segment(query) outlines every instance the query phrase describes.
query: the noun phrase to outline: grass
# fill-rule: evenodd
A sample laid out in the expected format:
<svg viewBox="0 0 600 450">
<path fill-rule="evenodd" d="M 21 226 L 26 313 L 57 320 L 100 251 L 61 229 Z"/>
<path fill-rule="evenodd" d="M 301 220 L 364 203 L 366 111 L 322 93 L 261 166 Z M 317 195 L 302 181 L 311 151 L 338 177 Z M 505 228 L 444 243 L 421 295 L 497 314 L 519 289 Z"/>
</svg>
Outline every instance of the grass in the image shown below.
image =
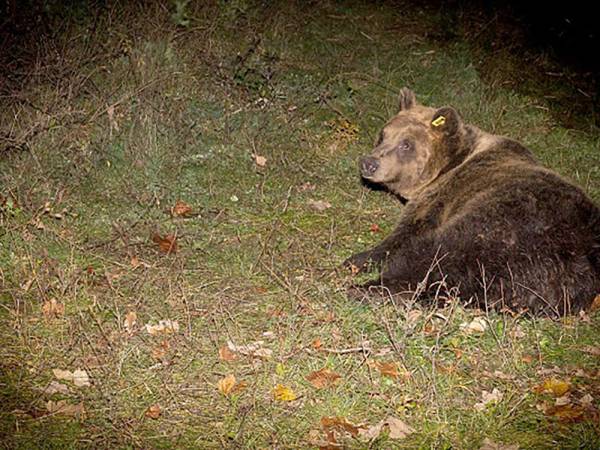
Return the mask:
<svg viewBox="0 0 600 450">
<path fill-rule="evenodd" d="M 600 448 L 598 362 L 599 315 L 555 322 L 494 314 L 484 315 L 490 326 L 482 334 L 467 334 L 460 326 L 483 314 L 452 304 L 435 311 L 424 305 L 360 304 L 345 298 L 346 275 L 336 269 L 348 255 L 372 245 L 392 230 L 401 209 L 392 198 L 360 187 L 355 159 L 369 149 L 380 126 L 395 111 L 398 89 L 410 85 L 425 104 L 456 106 L 471 123 L 525 141 L 543 162 L 583 186 L 596 201 L 600 201 L 600 156 L 597 130 L 573 131 L 556 122 L 542 95 L 524 95 L 483 82 L 468 43 L 435 39 L 436 18 L 416 8 L 402 12 L 388 3 L 330 2 L 271 5 L 240 0 L 195 4 L 157 2 L 143 9 L 132 6 L 94 10 L 76 3 L 70 17 L 49 9 L 48 22 L 58 31 L 51 39 L 23 43 L 23 55 L 36 55 L 6 87 L 2 121 L 5 144 L 0 151 L 0 399 L 0 437 L 5 448 L 306 448 L 326 444 L 321 417 L 343 417 L 355 424 L 373 424 L 394 415 L 416 430 L 403 440 L 390 439 L 387 430 L 371 443 L 337 432 L 337 442 L 351 448 L 480 448 L 485 439 L 526 448 Z M 240 356 L 234 361 L 221 360 L 218 351 L 230 341 L 241 346 L 260 340 L 273 353 L 269 359 Z M 86 369 L 92 385 L 79 387 L 64 380 L 68 393 L 43 393 L 58 369 Z M 563 414 L 548 409 L 556 402 L 552 394 L 536 392 L 534 388 L 552 377 L 570 382 L 570 404 Z M 334 386 L 317 390 L 305 377 L 324 366 L 342 376 Z M 84 405 L 85 417 L 48 412 L 48 399 Z M 143 327 L 165 319 L 179 322 L 178 333 L 151 336 Z M 216 384 L 230 373 L 247 384 L 245 389 L 223 396 Z M 151 237 L 176 234 L 179 251 L 165 255 Z M 273 390 L 279 383 L 292 389 L 299 398 L 290 402 L 274 400 Z M 171 209 L 179 199 L 193 207 L 191 218 L 172 217 Z M 477 409 L 483 392 L 496 388 L 503 398 Z M 374 363 L 396 363 L 398 377 L 385 377 Z M 321 199 L 332 206 L 319 212 L 310 203 Z M 125 326 L 130 311 L 138 316 L 132 330 Z M 252 154 L 267 157 L 264 168 L 256 164 Z M 593 402 L 584 408 L 577 403 L 588 393 Z M 152 405 L 160 405 L 158 419 L 147 413 Z M 47 311 L 52 299 L 65 310 Z"/>
</svg>

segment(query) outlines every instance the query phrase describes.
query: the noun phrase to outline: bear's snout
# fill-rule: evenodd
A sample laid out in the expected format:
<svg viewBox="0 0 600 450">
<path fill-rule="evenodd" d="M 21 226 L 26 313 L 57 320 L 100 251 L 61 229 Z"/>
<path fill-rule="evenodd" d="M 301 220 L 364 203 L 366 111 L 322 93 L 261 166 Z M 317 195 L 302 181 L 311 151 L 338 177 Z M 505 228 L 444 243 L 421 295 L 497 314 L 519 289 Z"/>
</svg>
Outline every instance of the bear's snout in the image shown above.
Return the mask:
<svg viewBox="0 0 600 450">
<path fill-rule="evenodd" d="M 379 167 L 379 162 L 376 158 L 368 156 L 370 157 L 362 157 L 360 160 L 360 167 L 361 173 L 363 177 L 369 177 L 373 176 Z"/>
</svg>

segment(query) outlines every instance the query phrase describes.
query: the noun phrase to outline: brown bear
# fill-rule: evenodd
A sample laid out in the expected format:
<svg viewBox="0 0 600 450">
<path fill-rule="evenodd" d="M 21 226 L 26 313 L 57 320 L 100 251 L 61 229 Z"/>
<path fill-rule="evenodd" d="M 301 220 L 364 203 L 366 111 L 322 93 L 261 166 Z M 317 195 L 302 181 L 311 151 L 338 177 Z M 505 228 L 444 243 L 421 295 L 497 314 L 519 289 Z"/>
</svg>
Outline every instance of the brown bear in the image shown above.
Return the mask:
<svg viewBox="0 0 600 450">
<path fill-rule="evenodd" d="M 354 294 L 369 295 L 369 291 L 383 291 L 392 295 L 421 288 L 439 289 L 440 285 L 457 288 L 462 302 L 486 309 L 508 309 L 555 317 L 585 309 L 600 292 L 600 210 L 583 191 L 540 164 L 529 150 L 519 143 L 506 137 L 489 134 L 463 121 L 455 109 L 448 107 L 436 109 L 418 104 L 412 91 L 403 87 L 400 96 L 400 111 L 383 127 L 371 156 L 361 158 L 359 164 L 361 176 L 366 182 L 382 186 L 406 203 L 399 223 L 393 233 L 372 249 L 352 256 L 344 263 L 355 273 L 375 268 L 380 270 L 379 279 L 351 288 Z"/>
</svg>

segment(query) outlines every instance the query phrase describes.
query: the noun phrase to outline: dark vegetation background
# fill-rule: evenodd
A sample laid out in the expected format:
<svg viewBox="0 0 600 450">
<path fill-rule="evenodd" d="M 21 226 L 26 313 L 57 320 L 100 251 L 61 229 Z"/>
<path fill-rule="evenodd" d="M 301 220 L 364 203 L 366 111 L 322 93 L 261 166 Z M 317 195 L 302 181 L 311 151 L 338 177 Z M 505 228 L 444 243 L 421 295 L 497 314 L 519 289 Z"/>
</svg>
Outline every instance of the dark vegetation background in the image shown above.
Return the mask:
<svg viewBox="0 0 600 450">
<path fill-rule="evenodd" d="M 598 91 L 600 64 L 598 53 L 600 42 L 597 19 L 588 2 L 578 0 L 566 2 L 478 0 L 431 0 L 427 1 L 393 0 L 365 1 L 374 5 L 387 4 L 400 10 L 420 11 L 437 25 L 427 34 L 430 39 L 440 42 L 466 41 L 479 56 L 478 68 L 483 79 L 493 86 L 509 87 L 523 93 L 537 95 L 547 99 L 557 119 L 570 128 L 586 128 L 591 124 L 598 126 L 600 97 Z M 18 84 L 33 62 L 42 42 L 57 36 L 72 22 L 86 21 L 106 8 L 115 6 L 111 2 L 76 0 L 5 0 L 1 7 L 0 37 L 2 44 L 0 52 L 0 72 L 3 80 L 0 86 L 6 95 L 13 85 Z M 286 2 L 264 1 L 259 6 L 275 11 Z M 305 1 L 306 9 L 319 1 Z M 135 3 L 152 3 L 140 1 Z"/>
</svg>

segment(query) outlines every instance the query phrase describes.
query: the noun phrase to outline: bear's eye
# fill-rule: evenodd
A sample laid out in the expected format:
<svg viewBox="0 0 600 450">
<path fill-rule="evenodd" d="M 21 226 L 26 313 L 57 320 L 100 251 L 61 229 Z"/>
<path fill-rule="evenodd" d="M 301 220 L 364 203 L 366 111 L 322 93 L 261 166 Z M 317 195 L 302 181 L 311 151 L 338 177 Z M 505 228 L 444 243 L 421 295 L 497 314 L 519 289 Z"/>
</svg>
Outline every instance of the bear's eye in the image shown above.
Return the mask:
<svg viewBox="0 0 600 450">
<path fill-rule="evenodd" d="M 384 134 L 382 130 L 379 135 L 375 144 L 376 148 L 377 147 L 382 144 L 382 143 L 384 139 Z"/>
<path fill-rule="evenodd" d="M 410 150 L 412 148 L 412 144 L 409 140 L 405 139 L 404 138 L 398 145 L 398 150 L 403 151 L 403 152 L 406 151 Z"/>
</svg>

